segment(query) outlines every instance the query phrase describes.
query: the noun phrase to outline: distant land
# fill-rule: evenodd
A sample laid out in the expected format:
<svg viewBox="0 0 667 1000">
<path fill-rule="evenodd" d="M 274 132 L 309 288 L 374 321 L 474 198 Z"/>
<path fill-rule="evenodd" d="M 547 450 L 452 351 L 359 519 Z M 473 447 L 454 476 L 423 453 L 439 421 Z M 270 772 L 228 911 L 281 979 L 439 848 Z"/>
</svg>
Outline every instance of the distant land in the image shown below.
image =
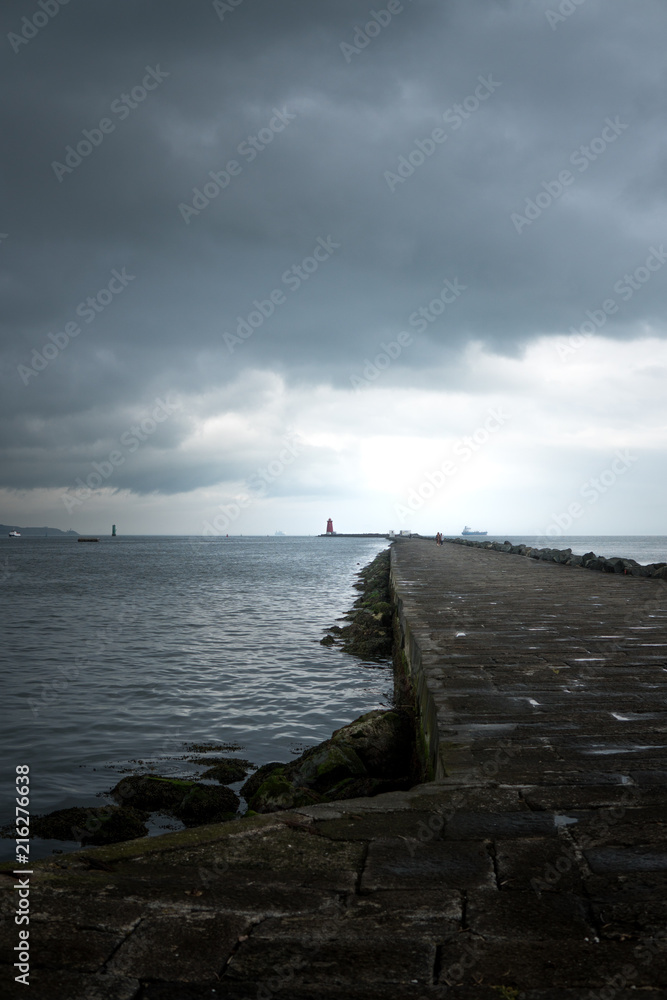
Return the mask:
<svg viewBox="0 0 667 1000">
<path fill-rule="evenodd" d="M 67 531 L 49 527 L 24 527 L 17 525 L 10 525 L 0 524 L 0 537 L 7 534 L 11 531 L 17 531 L 26 536 L 78 536 L 79 533 L 71 529 Z"/>
</svg>

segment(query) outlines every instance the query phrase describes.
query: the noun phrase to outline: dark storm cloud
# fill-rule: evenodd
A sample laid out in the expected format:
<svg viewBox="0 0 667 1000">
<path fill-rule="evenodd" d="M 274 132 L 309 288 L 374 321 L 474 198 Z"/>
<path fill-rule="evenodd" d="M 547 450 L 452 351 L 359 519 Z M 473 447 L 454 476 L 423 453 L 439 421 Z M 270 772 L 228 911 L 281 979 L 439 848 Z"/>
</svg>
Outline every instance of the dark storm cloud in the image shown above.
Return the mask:
<svg viewBox="0 0 667 1000">
<path fill-rule="evenodd" d="M 40 26 L 58 0 L 6 4 L 1 16 L 5 157 L 0 255 L 3 271 L 3 428 L 13 447 L 4 460 L 4 485 L 68 485 L 75 462 L 94 453 L 96 437 L 84 429 L 107 423 L 107 438 L 122 430 L 125 410 L 149 405 L 161 391 L 195 395 L 234 381 L 244 368 L 272 368 L 293 383 L 332 381 L 343 387 L 380 343 L 410 329 L 416 342 L 386 377 L 404 385 L 448 380 L 446 365 L 472 339 L 500 353 L 514 354 L 535 337 L 579 326 L 611 299 L 619 308 L 602 317 L 609 336 L 634 337 L 650 324 L 662 331 L 666 267 L 633 279 L 664 235 L 665 181 L 664 41 L 667 13 L 659 0 L 586 0 L 565 17 L 560 2 L 395 0 L 364 37 L 359 32 L 386 3 L 247 0 L 234 4 L 70 0 Z M 220 474 L 179 456 L 168 489 L 208 484 Z M 59 432 L 57 462 L 34 450 L 29 440 L 48 419 Z M 466 288 L 452 303 L 439 301 L 446 278 Z M 166 448 L 181 444 L 188 421 L 174 424 Z M 90 155 L 66 154 L 83 140 L 91 143 Z M 108 293 L 114 272 L 133 279 Z"/>
</svg>

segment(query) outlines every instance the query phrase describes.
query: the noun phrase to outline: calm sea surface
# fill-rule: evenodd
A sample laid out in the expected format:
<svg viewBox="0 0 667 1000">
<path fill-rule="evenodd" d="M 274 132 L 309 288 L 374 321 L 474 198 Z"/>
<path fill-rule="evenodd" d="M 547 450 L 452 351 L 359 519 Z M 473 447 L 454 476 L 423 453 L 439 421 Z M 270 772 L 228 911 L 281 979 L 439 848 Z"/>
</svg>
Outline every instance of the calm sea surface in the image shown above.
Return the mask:
<svg viewBox="0 0 667 1000">
<path fill-rule="evenodd" d="M 346 611 L 359 594 L 353 587 L 357 572 L 388 544 L 385 540 L 301 537 L 187 539 L 176 537 L 101 538 L 99 544 L 80 544 L 73 538 L 34 538 L 0 539 L 0 596 L 2 600 L 2 808 L 0 824 L 11 821 L 16 764 L 30 765 L 33 815 L 71 806 L 103 805 L 107 800 L 96 796 L 114 786 L 123 771 L 153 766 L 157 774 L 194 775 L 204 769 L 182 761 L 188 743 L 239 744 L 239 749 L 225 754 L 246 758 L 257 764 L 288 759 L 366 711 L 390 704 L 393 682 L 390 665 L 369 664 L 319 643 L 325 629 Z M 32 858 L 70 845 L 32 841 Z M 12 856 L 12 841 L 0 839 L 0 857 Z"/>
</svg>

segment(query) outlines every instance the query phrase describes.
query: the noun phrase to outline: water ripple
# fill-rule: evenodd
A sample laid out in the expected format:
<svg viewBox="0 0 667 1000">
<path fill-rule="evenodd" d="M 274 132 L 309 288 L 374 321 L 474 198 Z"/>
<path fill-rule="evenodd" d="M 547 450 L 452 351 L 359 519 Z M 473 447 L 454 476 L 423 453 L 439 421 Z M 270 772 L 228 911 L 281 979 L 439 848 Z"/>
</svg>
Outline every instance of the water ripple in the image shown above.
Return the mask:
<svg viewBox="0 0 667 1000">
<path fill-rule="evenodd" d="M 7 544 L 9 573 L 3 588 L 3 658 L 0 666 L 8 724 L 3 733 L 3 788 L 13 784 L 15 765 L 30 764 L 33 813 L 74 805 L 100 804 L 96 794 L 117 781 L 113 773 L 132 759 L 147 759 L 168 769 L 186 743 L 241 742 L 244 755 L 258 764 L 289 757 L 291 750 L 326 739 L 332 730 L 389 699 L 392 682 L 390 669 L 377 670 L 335 649 L 318 644 L 324 629 L 342 615 L 356 598 L 355 573 L 387 544 L 380 539 L 260 538 L 211 539 L 157 538 L 102 539 L 97 546 L 78 546 L 73 538 L 25 538 Z"/>
</svg>

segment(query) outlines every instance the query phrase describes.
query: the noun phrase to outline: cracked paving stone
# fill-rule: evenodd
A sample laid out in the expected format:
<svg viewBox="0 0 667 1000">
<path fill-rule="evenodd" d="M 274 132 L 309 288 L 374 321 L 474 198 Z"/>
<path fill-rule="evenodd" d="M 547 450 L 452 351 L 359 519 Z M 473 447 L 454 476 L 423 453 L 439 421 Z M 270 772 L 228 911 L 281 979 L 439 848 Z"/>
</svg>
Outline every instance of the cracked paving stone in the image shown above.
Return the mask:
<svg viewBox="0 0 667 1000">
<path fill-rule="evenodd" d="M 368 983 L 355 983 L 343 989 L 321 981 L 313 987 L 296 985 L 296 978 L 281 988 L 274 977 L 266 982 L 278 987 L 275 991 L 263 982 L 233 983 L 224 980 L 216 984 L 215 988 L 208 986 L 181 992 L 182 984 L 174 984 L 168 987 L 161 984 L 149 984 L 137 1000 L 259 1000 L 319 1000 L 432 1000 L 443 1000 L 443 991 L 428 983 L 414 983 L 407 984 L 387 983 L 380 985 Z M 489 1000 L 499 1000 L 498 993 L 489 993 Z"/>
<path fill-rule="evenodd" d="M 533 838 L 510 841 L 499 841 L 496 845 L 496 861 L 500 890 L 538 892 L 572 892 L 583 895 L 583 879 L 573 845 L 564 837 L 558 838 Z"/>
<path fill-rule="evenodd" d="M 21 997 L 28 997 L 32 1000 L 136 1000 L 139 994 L 140 983 L 136 980 L 115 977 L 103 974 L 95 975 L 83 975 L 68 971 L 49 969 L 35 969 L 31 971 L 28 989 L 11 981 L 10 975 L 4 976 L 4 969 L 0 969 L 4 984 L 9 984 L 7 993 L 7 985 L 3 989 L 3 999 L 10 1000 Z"/>
<path fill-rule="evenodd" d="M 603 785 L 598 788 L 591 786 L 565 786 L 547 788 L 533 787 L 523 790 L 523 796 L 530 809 L 564 813 L 569 810 L 606 808 L 631 805 L 640 799 L 641 793 L 637 788 L 621 785 Z"/>
<path fill-rule="evenodd" d="M 626 966 L 635 969 L 632 985 L 640 987 L 667 986 L 667 960 L 664 953 L 657 953 L 646 966 L 642 966 L 634 952 L 638 942 L 601 941 L 558 938 L 555 946 L 549 941 L 527 941 L 522 937 L 488 942 L 479 936 L 466 933 L 442 944 L 440 982 L 454 986 L 462 984 L 468 987 L 520 984 L 522 990 L 541 990 L 547 982 L 550 986 L 582 990 L 577 1000 L 591 999 L 587 991 L 607 987 L 611 978 Z"/>
<path fill-rule="evenodd" d="M 219 916 L 214 913 L 194 911 L 187 915 L 180 912 L 170 915 L 148 916 L 122 945 L 107 964 L 109 973 L 140 979 L 193 982 L 210 980 L 220 972 L 241 937 L 248 933 L 248 921 L 242 917 Z"/>
<path fill-rule="evenodd" d="M 378 922 L 385 920 L 395 920 L 397 913 L 407 923 L 440 920 L 448 933 L 458 930 L 462 924 L 462 897 L 461 892 L 431 889 L 398 891 L 386 890 L 374 892 L 368 895 L 353 897 L 349 902 L 349 916 L 362 916 L 367 914 Z"/>
<path fill-rule="evenodd" d="M 561 892 L 556 894 L 544 894 L 540 899 L 522 894 L 517 898 L 517 893 L 482 890 L 470 890 L 467 900 L 466 920 L 469 930 L 487 941 L 499 941 L 517 938 L 528 941 L 550 941 L 570 938 L 580 941 L 587 937 L 593 939 L 596 935 L 595 928 L 586 917 L 586 905 L 582 899 Z"/>
<path fill-rule="evenodd" d="M 31 964 L 33 968 L 43 967 L 56 969 L 61 966 L 65 954 L 68 967 L 82 972 L 95 973 L 108 959 L 124 938 L 124 934 L 77 927 L 75 923 L 75 913 L 71 912 L 69 924 L 66 920 L 50 922 L 36 921 L 32 916 L 29 929 L 30 934 Z M 3 926 L 0 950 L 0 962 L 10 965 L 15 961 L 13 949 L 17 943 L 17 927 L 13 923 Z"/>
<path fill-rule="evenodd" d="M 667 851 L 651 847 L 628 847 L 622 848 L 611 847 L 583 851 L 584 854 L 592 871 L 597 874 L 608 872 L 667 871 Z"/>
<path fill-rule="evenodd" d="M 366 892 L 381 888 L 388 889 L 428 889 L 435 885 L 447 889 L 463 889 L 476 886 L 496 886 L 492 861 L 483 844 L 463 841 L 430 841 L 422 844 L 391 839 L 378 839 L 370 844 L 367 860 L 361 883 L 361 891 Z"/>
<path fill-rule="evenodd" d="M 361 912 L 355 918 L 314 922 L 296 918 L 266 921 L 259 925 L 233 956 L 226 973 L 225 980 L 264 981 L 271 992 L 287 986 L 311 986 L 321 983 L 346 989 L 359 983 L 393 983 L 428 982 L 434 966 L 437 942 L 448 935 L 447 923 L 439 919 L 426 918 L 417 925 L 396 915 L 384 922 Z"/>
<path fill-rule="evenodd" d="M 216 979 L 215 983 L 202 984 L 166 983 L 145 983 L 136 1000 L 228 1000 L 235 995 L 224 988 L 220 981 Z M 257 1000 L 257 987 L 253 988 L 253 993 L 247 994 Z"/>
<path fill-rule="evenodd" d="M 534 836 L 557 836 L 558 830 L 554 817 L 551 813 L 543 812 L 535 813 L 527 811 L 512 813 L 459 813 L 446 823 L 445 840 L 518 838 Z"/>
<path fill-rule="evenodd" d="M 316 830 L 326 837 L 335 840 L 348 840 L 367 841 L 379 836 L 417 838 L 421 825 L 427 825 L 435 813 L 411 810 L 394 813 L 369 813 L 352 817 L 346 816 L 341 818 L 316 822 Z M 444 821 L 440 821 L 440 828 L 444 827 Z"/>
<path fill-rule="evenodd" d="M 213 864 L 217 858 L 221 858 L 233 873 L 236 869 L 253 874 L 253 881 L 262 881 L 269 877 L 274 884 L 282 882 L 310 889 L 352 890 L 362 866 L 366 846 L 360 843 L 331 840 L 300 830 L 286 828 L 282 827 L 263 833 L 259 836 L 230 839 L 225 845 L 224 852 L 209 848 L 203 848 L 192 853 L 188 860 L 193 866 Z"/>
</svg>

